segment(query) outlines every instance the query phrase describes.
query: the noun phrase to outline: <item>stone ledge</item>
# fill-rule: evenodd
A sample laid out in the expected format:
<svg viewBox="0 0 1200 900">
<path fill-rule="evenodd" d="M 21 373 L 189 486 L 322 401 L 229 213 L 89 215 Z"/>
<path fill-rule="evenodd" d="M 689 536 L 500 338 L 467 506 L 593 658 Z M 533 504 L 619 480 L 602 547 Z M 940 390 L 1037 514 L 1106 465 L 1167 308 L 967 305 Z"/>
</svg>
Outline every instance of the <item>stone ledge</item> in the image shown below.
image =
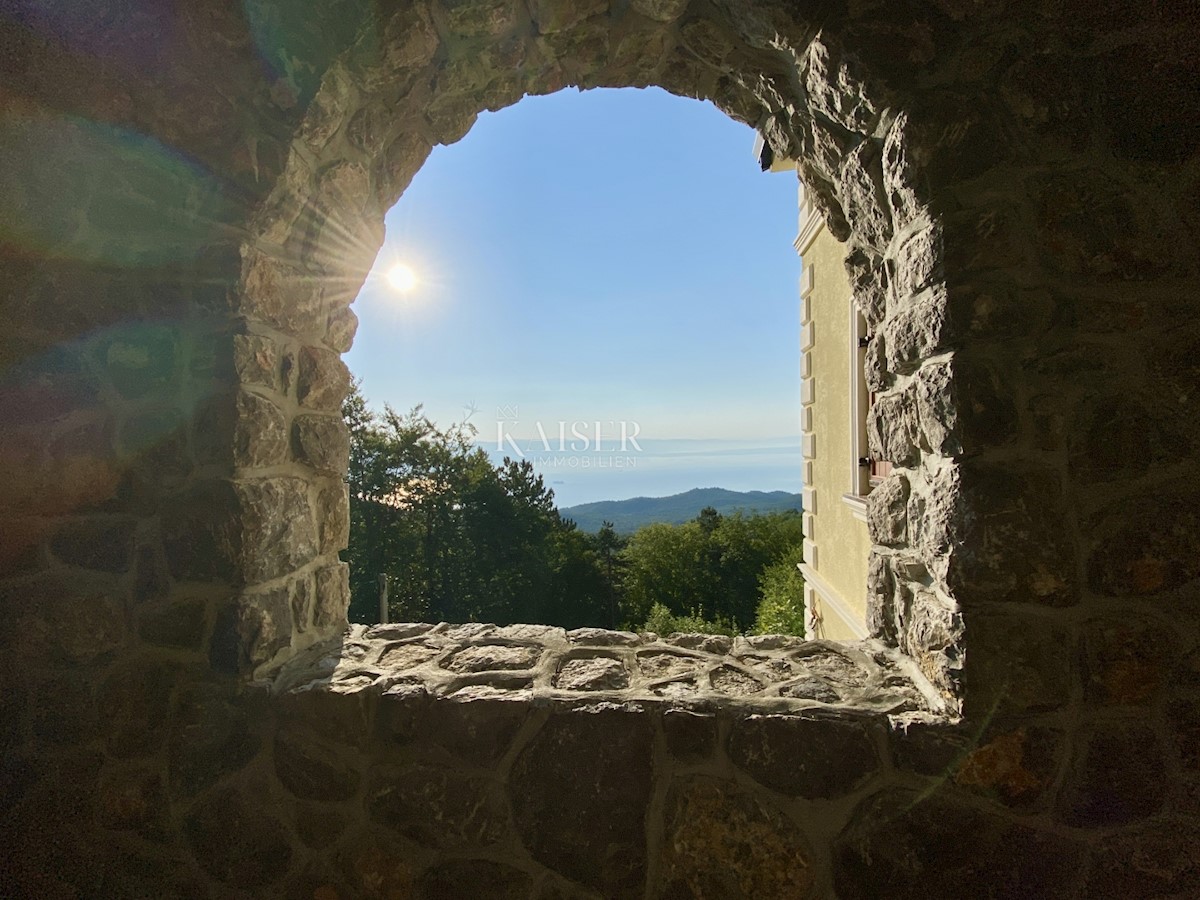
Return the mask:
<svg viewBox="0 0 1200 900">
<path fill-rule="evenodd" d="M 820 709 L 903 718 L 941 712 L 937 695 L 901 653 L 873 639 L 849 644 L 776 635 L 731 638 L 698 634 L 653 634 L 584 629 L 567 632 L 560 628 L 533 625 L 437 624 L 402 623 L 367 627 L 353 624 L 338 640 L 314 646 L 279 668 L 265 684 L 275 695 L 316 691 L 343 694 L 391 695 L 414 691 L 452 700 L 495 698 L 528 703 L 533 706 L 576 705 L 581 702 L 650 703 L 695 710 L 734 709 L 749 714 L 785 714 Z"/>
</svg>

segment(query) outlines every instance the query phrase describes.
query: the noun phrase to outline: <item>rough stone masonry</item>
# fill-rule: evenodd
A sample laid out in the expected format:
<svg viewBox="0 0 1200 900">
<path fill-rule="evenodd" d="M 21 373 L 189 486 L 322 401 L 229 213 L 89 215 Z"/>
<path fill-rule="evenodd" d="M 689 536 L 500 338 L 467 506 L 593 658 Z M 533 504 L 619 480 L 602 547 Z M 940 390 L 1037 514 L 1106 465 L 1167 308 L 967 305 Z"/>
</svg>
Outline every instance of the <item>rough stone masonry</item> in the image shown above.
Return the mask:
<svg viewBox="0 0 1200 900">
<path fill-rule="evenodd" d="M 9 3 L 0 12 L 0 603 L 0 893 L 14 897 L 1098 897 L 1164 897 L 1200 894 L 1200 490 L 1195 487 L 1200 177 L 1200 65 L 1194 4 L 1031 0 L 398 0 L 97 2 L 76 6 Z M 846 243 L 848 273 L 870 329 L 871 451 L 895 466 L 869 504 L 871 642 L 703 644 L 704 638 L 426 625 L 347 631 L 345 432 L 339 413 L 357 321 L 348 307 L 382 240 L 382 218 L 435 145 L 459 140 L 480 112 L 568 86 L 649 86 L 707 100 L 763 133 L 776 154 L 795 158 L 831 232 Z"/>
</svg>

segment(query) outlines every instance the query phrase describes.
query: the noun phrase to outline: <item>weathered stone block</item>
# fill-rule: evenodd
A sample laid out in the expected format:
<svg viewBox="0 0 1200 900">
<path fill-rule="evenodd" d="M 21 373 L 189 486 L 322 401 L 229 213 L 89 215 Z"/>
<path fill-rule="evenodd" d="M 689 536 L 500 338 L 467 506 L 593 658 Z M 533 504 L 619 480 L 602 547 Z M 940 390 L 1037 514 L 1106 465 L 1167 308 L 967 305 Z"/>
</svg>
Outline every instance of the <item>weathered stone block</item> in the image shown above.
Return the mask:
<svg viewBox="0 0 1200 900">
<path fill-rule="evenodd" d="M 892 790 L 875 796 L 861 806 L 854 824 L 839 838 L 834 855 L 834 883 L 838 896 L 850 900 L 885 896 L 921 900 L 930 896 L 984 896 L 1012 898 L 1032 896 L 1073 896 L 1084 868 L 1087 852 L 1079 845 L 1051 832 L 1036 830 L 970 805 L 954 802 L 949 796 L 923 795 L 907 790 Z"/>
<path fill-rule="evenodd" d="M 896 645 L 906 603 L 902 594 L 898 597 L 897 592 L 900 587 L 892 570 L 891 557 L 872 548 L 868 560 L 866 626 L 870 635 L 890 645 Z"/>
<path fill-rule="evenodd" d="M 349 799 L 355 794 L 361 777 L 346 749 L 319 737 L 303 726 L 283 725 L 275 734 L 273 757 L 276 776 L 292 795 L 302 799 L 330 802 Z"/>
<path fill-rule="evenodd" d="M 719 729 L 717 717 L 709 713 L 700 713 L 679 709 L 667 709 L 663 715 L 663 729 L 669 751 L 675 759 L 682 761 L 691 761 L 710 757 L 715 749 Z"/>
<path fill-rule="evenodd" d="M 975 454 L 1014 443 L 1020 438 L 1021 421 L 1014 398 L 1025 395 L 1019 374 L 1003 364 L 978 358 L 959 350 L 952 361 L 924 367 L 918 375 L 918 405 L 923 436 L 928 446 L 946 455 Z"/>
<path fill-rule="evenodd" d="M 887 366 L 890 371 L 904 373 L 912 372 L 921 361 L 945 350 L 952 341 L 948 321 L 946 294 L 942 289 L 928 291 L 918 296 L 906 299 L 884 323 L 884 340 Z"/>
<path fill-rule="evenodd" d="M 675 781 L 668 796 L 663 851 L 663 896 L 806 898 L 815 882 L 810 850 L 798 828 L 780 811 L 767 806 L 763 800 L 740 789 L 735 783 L 700 777 Z"/>
<path fill-rule="evenodd" d="M 1138 722 L 1099 723 L 1078 751 L 1059 798 L 1060 815 L 1067 824 L 1083 828 L 1103 827 L 1129 823 L 1154 815 L 1161 807 L 1168 792 L 1167 773 L 1163 744 L 1155 731 Z"/>
<path fill-rule="evenodd" d="M 455 32 L 464 36 L 489 35 L 498 35 L 513 28 L 518 21 L 519 11 L 518 5 L 509 0 L 442 0 L 441 6 L 445 9 L 448 23 Z"/>
<path fill-rule="evenodd" d="M 1109 481 L 1140 476 L 1157 466 L 1168 465 L 1192 453 L 1184 424 L 1190 414 L 1176 402 L 1177 394 L 1169 398 L 1126 390 L 1095 394 L 1081 404 L 1067 433 L 1068 452 L 1072 477 L 1078 483 L 1084 484 L 1095 481 Z"/>
<path fill-rule="evenodd" d="M 868 530 L 872 543 L 895 546 L 903 545 L 907 540 L 908 532 L 907 505 L 910 491 L 908 478 L 901 473 L 896 472 L 891 474 L 879 485 L 875 487 L 867 497 L 867 508 Z"/>
<path fill-rule="evenodd" d="M 910 148 L 909 123 L 908 114 L 901 112 L 885 134 L 882 151 L 883 167 L 883 184 L 893 221 L 898 231 L 924 214 L 929 197 L 929 188 L 913 159 L 914 151 Z"/>
<path fill-rule="evenodd" d="M 332 349 L 340 353 L 344 353 L 350 350 L 359 325 L 359 320 L 356 314 L 348 307 L 342 307 L 331 313 L 327 321 L 327 327 L 325 337 L 325 343 Z"/>
<path fill-rule="evenodd" d="M 313 625 L 318 628 L 343 628 L 347 620 L 347 612 L 350 601 L 349 576 L 349 565 L 339 562 L 331 566 L 324 567 L 318 570 L 316 576 L 316 600 L 313 619 Z"/>
<path fill-rule="evenodd" d="M 240 580 L 248 584 L 264 582 L 296 571 L 317 555 L 317 534 L 308 494 L 308 483 L 300 478 L 278 477 L 236 482 L 233 487 L 237 500 L 237 523 L 241 531 L 241 540 L 235 555 Z"/>
<path fill-rule="evenodd" d="M 675 633 L 665 638 L 664 643 L 674 646 L 720 655 L 725 655 L 730 651 L 733 642 L 732 638 L 726 635 L 714 635 L 699 633 Z"/>
<path fill-rule="evenodd" d="M 294 631 L 308 628 L 310 617 L 310 603 L 311 583 L 307 577 L 302 576 L 268 589 L 243 593 L 235 603 L 228 606 L 218 614 L 213 637 L 214 644 L 222 644 L 226 647 L 227 659 L 236 660 L 236 671 L 250 671 L 274 658 L 278 653 L 291 645 Z"/>
<path fill-rule="evenodd" d="M 1118 618 L 1094 620 L 1087 623 L 1083 630 L 1084 667 L 1083 672 L 1085 696 L 1090 703 L 1106 705 L 1144 705 L 1152 703 L 1166 683 L 1173 642 L 1165 629 L 1148 622 Z"/>
<path fill-rule="evenodd" d="M 173 798 L 193 796 L 226 775 L 240 771 L 258 754 L 260 740 L 250 729 L 247 711 L 235 705 L 231 694 L 212 684 L 197 683 L 190 686 L 183 692 L 170 725 L 167 760 L 169 784 Z"/>
<path fill-rule="evenodd" d="M 1041 616 L 1004 615 L 996 613 L 972 614 L 966 613 L 967 655 L 970 662 L 962 671 L 965 713 L 968 717 L 1020 715 L 1063 708 L 1070 700 L 1073 676 L 1072 664 L 1077 650 L 1075 635 L 1069 629 Z"/>
<path fill-rule="evenodd" d="M 439 863 L 423 873 L 416 883 L 415 900 L 440 900 L 458 897 L 486 897 L 498 900 L 524 900 L 530 896 L 535 881 L 530 874 L 503 864 L 489 860 L 453 860 Z"/>
<path fill-rule="evenodd" d="M 177 378 L 179 347 L 179 337 L 174 329 L 151 324 L 132 324 L 98 347 L 99 360 L 109 381 L 121 396 L 131 399 L 141 398 L 168 390 Z"/>
<path fill-rule="evenodd" d="M 916 375 L 914 390 L 917 422 L 920 446 L 925 450 L 941 456 L 958 456 L 962 450 L 960 431 L 958 387 L 951 364 L 947 362 L 939 362 L 923 366 Z"/>
<path fill-rule="evenodd" d="M 856 238 L 881 253 L 891 241 L 893 229 L 885 194 L 878 147 L 873 141 L 865 141 L 857 146 L 845 159 L 839 177 L 840 199 L 847 220 Z"/>
<path fill-rule="evenodd" d="M 275 390 L 280 389 L 280 376 L 279 367 L 281 355 L 278 347 L 274 341 L 267 337 L 255 334 L 233 335 L 234 370 L 240 383 Z"/>
<path fill-rule="evenodd" d="M 134 657 L 113 670 L 104 681 L 97 692 L 98 709 L 105 725 L 107 753 L 115 757 L 145 756 L 158 750 L 165 740 L 173 690 L 178 675 L 173 666 L 155 662 L 145 657 Z"/>
<path fill-rule="evenodd" d="M 683 25 L 681 31 L 684 44 L 701 60 L 718 67 L 736 51 L 731 42 L 728 31 L 717 27 L 710 22 L 702 20 L 694 20 Z"/>
<path fill-rule="evenodd" d="M 952 593 L 964 601 L 988 600 L 1066 606 L 1076 603 L 1080 593 L 1078 570 L 1079 547 L 1069 503 L 1056 470 L 966 462 L 960 468 L 962 528 L 946 532 L 961 548 L 950 556 L 946 577 Z"/>
<path fill-rule="evenodd" d="M 645 825 L 651 790 L 653 732 L 649 716 L 640 709 L 600 704 L 552 714 L 515 762 L 509 779 L 509 796 L 518 833 L 532 856 L 544 865 L 609 897 L 641 897 L 644 892 L 646 842 Z M 563 796 L 572 796 L 571 804 L 562 803 Z"/>
<path fill-rule="evenodd" d="M 958 695 L 958 675 L 962 667 L 962 646 L 965 629 L 962 615 L 955 605 L 943 599 L 934 591 L 918 585 L 908 593 L 911 598 L 901 624 L 900 649 L 913 659 L 922 673 L 949 700 Z"/>
<path fill-rule="evenodd" d="M 877 333 L 870 336 L 864 354 L 863 362 L 864 380 L 868 391 L 876 394 L 885 392 L 890 386 L 892 373 L 888 369 L 886 362 L 886 352 L 885 339 L 882 334 Z"/>
<path fill-rule="evenodd" d="M 148 840 L 161 841 L 169 832 L 169 805 L 161 774 L 157 770 L 140 768 L 110 770 L 101 777 L 97 792 L 97 812 L 99 825 L 104 828 L 121 831 L 131 831 Z"/>
<path fill-rule="evenodd" d="M 1124 831 L 1105 838 L 1099 844 L 1083 895 L 1092 897 L 1162 898 L 1200 896 L 1200 858 L 1195 850 L 1200 844 L 1200 831 L 1194 818 L 1176 818 L 1157 823 L 1137 831 Z"/>
<path fill-rule="evenodd" d="M 534 646 L 515 646 L 498 644 L 464 647 L 443 665 L 450 671 L 461 673 L 467 673 L 489 671 L 524 670 L 532 668 L 541 656 L 541 648 Z"/>
<path fill-rule="evenodd" d="M 504 756 L 529 713 L 529 708 L 524 698 L 517 696 L 476 696 L 460 693 L 450 698 L 440 698 L 429 704 L 419 726 L 420 734 L 474 766 L 489 767 L 494 765 Z"/>
<path fill-rule="evenodd" d="M 728 749 L 731 761 L 765 786 L 788 795 L 817 799 L 837 797 L 852 791 L 878 770 L 880 763 L 868 726 L 861 722 L 839 717 L 753 715 L 734 723 Z"/>
<path fill-rule="evenodd" d="M 1112 502 L 1099 511 L 1089 524 L 1092 548 L 1088 564 L 1088 583 L 1090 588 L 1106 596 L 1118 597 L 1151 595 L 1178 589 L 1200 577 L 1200 492 L 1190 483 L 1172 482 L 1168 487 Z"/>
<path fill-rule="evenodd" d="M 343 482 L 336 482 L 323 487 L 318 495 L 316 512 L 320 553 L 324 555 L 338 552 L 347 547 L 349 539 L 349 487 Z"/>
<path fill-rule="evenodd" d="M 286 456 L 288 443 L 286 416 L 278 406 L 267 398 L 241 390 L 236 399 L 236 423 L 234 432 L 233 461 L 236 466 L 247 468 L 269 467 L 283 462 Z"/>
<path fill-rule="evenodd" d="M 780 688 L 780 695 L 794 698 L 811 700 L 821 703 L 831 704 L 840 702 L 842 697 L 825 679 L 815 676 L 806 676 Z"/>
<path fill-rule="evenodd" d="M 350 442 L 349 432 L 342 418 L 332 416 L 302 415 L 295 418 L 292 427 L 292 450 L 297 460 L 325 474 L 342 475 L 347 471 Z"/>
<path fill-rule="evenodd" d="M 953 779 L 956 784 L 1011 807 L 1026 809 L 1038 804 L 1054 783 L 1065 742 L 1063 732 L 1035 726 L 1026 726 L 1010 730 L 991 728 L 978 738 L 978 744 L 963 754 L 954 767 Z"/>
<path fill-rule="evenodd" d="M 865 133 L 877 115 L 874 101 L 865 94 L 864 74 L 856 62 L 845 56 L 826 38 L 819 38 L 810 43 L 802 67 L 804 82 L 812 107 L 850 131 Z"/>
<path fill-rule="evenodd" d="M 58 529 L 51 541 L 51 550 L 59 560 L 67 564 L 104 572 L 119 573 L 127 571 L 132 560 L 136 526 L 136 521 L 115 517 L 73 519 L 65 523 Z"/>
<path fill-rule="evenodd" d="M 610 0 L 581 0 L 581 2 L 570 2 L 570 0 L 532 0 L 530 5 L 533 18 L 541 34 L 552 34 L 574 28 L 587 19 L 608 11 Z"/>
<path fill-rule="evenodd" d="M 393 830 L 422 846 L 441 849 L 458 848 L 483 848 L 501 841 L 507 832 L 507 818 L 503 804 L 492 779 L 416 762 L 401 769 L 377 769 L 367 790 L 367 806 L 372 820 Z"/>
<path fill-rule="evenodd" d="M 242 283 L 237 302 L 237 310 L 244 315 L 273 326 L 285 333 L 299 337 L 324 334 L 327 314 L 322 282 L 277 260 L 258 251 L 251 251 L 246 256 L 242 271 Z"/>
<path fill-rule="evenodd" d="M 292 849 L 282 826 L 277 820 L 263 813 L 259 804 L 252 804 L 234 788 L 224 788 L 197 802 L 189 811 L 184 820 L 183 829 L 192 853 L 197 861 L 209 874 L 230 886 L 242 889 L 262 888 L 279 880 L 287 873 L 291 863 Z"/>
<path fill-rule="evenodd" d="M 870 407 L 867 425 L 869 449 L 874 458 L 904 466 L 911 465 L 917 461 L 918 410 L 915 396 L 911 390 L 880 395 Z"/>
<path fill-rule="evenodd" d="M 629 684 L 629 673 L 619 659 L 600 657 L 571 659 L 563 662 L 554 678 L 554 686 L 562 690 L 583 691 L 608 691 L 625 689 Z"/>
<path fill-rule="evenodd" d="M 227 581 L 234 577 L 239 548 L 238 495 L 228 481 L 206 481 L 175 497 L 163 514 L 163 544 L 171 574 L 179 581 Z"/>
<path fill-rule="evenodd" d="M 763 689 L 763 683 L 756 678 L 736 667 L 729 665 L 723 665 L 709 672 L 709 681 L 713 689 L 729 696 L 743 697 L 753 695 Z"/>
<path fill-rule="evenodd" d="M 158 603 L 141 608 L 137 614 L 137 632 L 142 641 L 156 646 L 188 650 L 199 650 L 203 648 L 207 634 L 207 602 L 198 598 L 186 598 L 175 602 Z"/>
<path fill-rule="evenodd" d="M 39 666 L 95 665 L 112 658 L 124 643 L 126 630 L 120 586 L 109 582 L 81 582 L 65 577 L 60 572 L 41 575 L 34 579 L 13 582 L 0 588 L 0 606 L 11 623 L 12 633 L 21 637 L 10 644 L 10 650 L 17 659 Z"/>
<path fill-rule="evenodd" d="M 328 412 L 339 412 L 341 404 L 350 389 L 350 373 L 338 355 L 332 351 L 305 346 L 299 353 L 296 392 L 297 399 L 306 408 Z"/>
</svg>

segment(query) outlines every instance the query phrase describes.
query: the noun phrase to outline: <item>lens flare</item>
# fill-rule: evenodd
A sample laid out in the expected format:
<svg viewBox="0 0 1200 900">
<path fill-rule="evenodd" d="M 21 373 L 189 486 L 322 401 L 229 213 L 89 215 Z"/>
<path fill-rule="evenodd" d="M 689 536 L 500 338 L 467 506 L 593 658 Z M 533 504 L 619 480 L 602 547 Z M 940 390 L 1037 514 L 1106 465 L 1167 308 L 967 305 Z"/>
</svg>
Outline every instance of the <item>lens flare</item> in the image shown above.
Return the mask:
<svg viewBox="0 0 1200 900">
<path fill-rule="evenodd" d="M 414 289 L 417 283 L 417 276 L 411 267 L 402 263 L 397 263 L 390 268 L 387 273 L 387 280 L 392 289 L 398 292 L 406 293 Z"/>
</svg>

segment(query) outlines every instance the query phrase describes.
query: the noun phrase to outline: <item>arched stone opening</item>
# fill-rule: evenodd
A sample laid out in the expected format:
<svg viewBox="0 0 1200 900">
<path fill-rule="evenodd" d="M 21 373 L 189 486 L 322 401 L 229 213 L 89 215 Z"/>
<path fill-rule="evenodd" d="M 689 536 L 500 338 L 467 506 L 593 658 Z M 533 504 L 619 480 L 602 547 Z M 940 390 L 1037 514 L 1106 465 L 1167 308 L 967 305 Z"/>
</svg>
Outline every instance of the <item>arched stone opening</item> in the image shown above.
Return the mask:
<svg viewBox="0 0 1200 900">
<path fill-rule="evenodd" d="M 820 896 L 1195 894 L 1198 697 L 1193 395 L 1196 373 L 1196 41 L 1186 5 L 1040 3 L 818 4 L 714 2 L 371 7 L 383 63 L 435 75 L 454 47 L 468 54 L 455 79 L 506 68 L 500 55 L 483 62 L 489 30 L 524 29 L 520 46 L 558 46 L 561 83 L 601 78 L 621 39 L 665 41 L 644 81 L 711 97 L 805 161 L 832 228 L 854 242 L 851 269 L 879 327 L 872 374 L 890 396 L 874 440 L 906 470 L 873 509 L 876 627 L 940 679 L 962 664 L 964 722 L 893 728 L 883 715 L 752 715 L 732 702 L 715 713 L 662 703 L 540 705 L 478 690 L 444 703 L 401 681 L 377 696 L 349 676 L 336 691 L 308 691 L 261 703 L 232 676 L 339 630 L 336 477 L 295 424 L 310 414 L 315 434 L 342 377 L 335 356 L 353 325 L 340 311 L 373 253 L 381 212 L 432 141 L 452 138 L 478 108 L 515 99 L 520 86 L 488 83 L 494 97 L 422 108 L 441 125 L 404 145 L 351 152 L 340 141 L 365 131 L 312 99 L 323 81 L 335 82 L 360 21 L 343 6 L 304 7 L 299 37 L 263 65 L 260 24 L 289 21 L 286 4 L 211 2 L 168 11 L 120 3 L 45 32 L 46 17 L 4 15 L 4 311 L 4 482 L 2 720 L 5 871 L 21 895 L 167 896 L 248 890 L 328 897 L 479 892 L 550 896 L 726 894 Z M 81 119 L 179 151 L 214 179 L 143 178 L 127 153 L 97 161 Z M 64 170 L 80 176 L 48 230 L 14 234 L 13 226 Z M 25 125 L 44 117 L 63 126 L 59 145 L 84 148 L 65 169 Z M 808 82 L 818 31 L 829 60 L 816 83 L 838 86 L 821 109 Z M 101 202 L 133 189 L 145 202 L 123 217 Z M 204 229 L 177 231 L 165 211 L 208 215 Z M 865 123 L 835 99 L 859 91 L 872 110 Z M 956 601 L 963 620 L 947 619 L 939 592 Z M 116 343 L 93 331 L 135 325 Z M 249 407 L 281 396 L 280 414 Z"/>
<path fill-rule="evenodd" d="M 629 8 L 459 4 L 444 10 L 408 9 L 366 33 L 329 71 L 298 134 L 279 185 L 258 215 L 256 239 L 246 244 L 238 310 L 245 316 L 248 340 L 288 344 L 297 356 L 301 378 L 316 377 L 318 386 L 297 383 L 298 417 L 291 427 L 302 465 L 293 475 L 312 479 L 314 460 L 331 460 L 341 439 L 332 418 L 346 375 L 332 355 L 348 348 L 355 322 L 346 306 L 364 277 L 382 240 L 381 221 L 434 145 L 463 137 L 478 113 L 565 86 L 654 86 L 711 100 L 728 114 L 760 129 L 777 157 L 794 158 L 836 235 L 849 241 L 855 287 L 875 335 L 871 386 L 882 394 L 872 438 L 879 451 L 902 466 L 873 514 L 880 539 L 872 576 L 877 594 L 889 589 L 921 596 L 920 606 L 876 603 L 875 633 L 917 657 L 953 706 L 962 627 L 946 575 L 960 501 L 952 472 L 960 449 L 949 344 L 894 334 L 901 356 L 881 352 L 886 330 L 910 331 L 916 303 L 940 310 L 946 295 L 942 266 L 944 232 L 934 188 L 952 191 L 953 179 L 940 186 L 925 168 L 950 164 L 957 146 L 916 144 L 902 93 L 867 81 L 864 68 L 831 33 L 803 20 L 785 29 L 771 14 L 688 9 L 686 4 L 634 4 Z M 242 639 L 273 635 L 267 646 L 249 647 L 245 663 L 260 666 L 286 645 L 287 626 L 262 626 L 262 593 L 250 589 L 243 602 Z M 947 511 L 938 540 L 921 548 L 908 538 L 907 503 L 932 494 Z M 344 580 L 327 545 L 300 578 L 322 578 L 317 609 L 343 604 Z M 266 399 L 271 429 L 289 401 L 285 391 L 267 399 L 260 381 L 248 385 L 257 399 L 244 404 L 242 427 L 250 440 Z M 318 522 L 344 521 L 332 477 L 317 483 Z M 915 413 L 917 384 L 927 395 L 924 431 Z M 299 621 L 299 631 L 324 636 L 333 624 Z M 258 460 L 249 455 L 244 476 L 277 464 L 278 459 Z M 273 568 L 270 580 L 290 574 Z"/>
</svg>

